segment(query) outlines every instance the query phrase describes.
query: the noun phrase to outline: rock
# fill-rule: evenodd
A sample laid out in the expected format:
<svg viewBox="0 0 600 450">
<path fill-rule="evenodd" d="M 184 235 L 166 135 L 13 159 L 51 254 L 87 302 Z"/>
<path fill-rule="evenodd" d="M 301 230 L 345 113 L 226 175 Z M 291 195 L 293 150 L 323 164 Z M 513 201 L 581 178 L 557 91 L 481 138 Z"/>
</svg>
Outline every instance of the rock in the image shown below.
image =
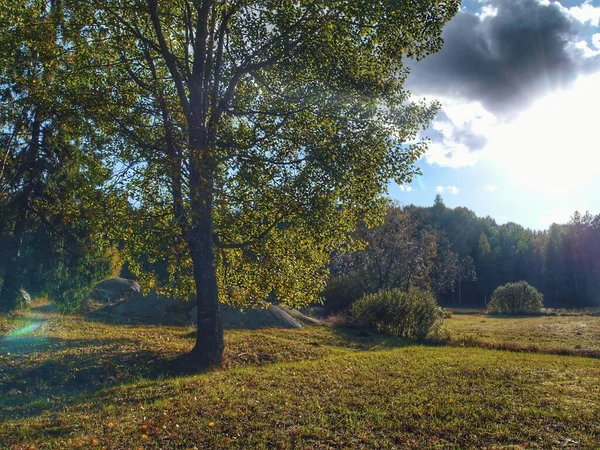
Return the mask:
<svg viewBox="0 0 600 450">
<path fill-rule="evenodd" d="M 189 311 L 192 306 L 190 303 L 174 299 L 159 295 L 152 291 L 144 297 L 141 293 L 134 293 L 128 298 L 112 306 L 108 306 L 96 312 L 101 314 L 105 314 L 118 321 L 126 321 L 142 323 L 169 325 L 186 325 Z"/>
<path fill-rule="evenodd" d="M 31 302 L 31 298 L 30 294 L 22 288 L 19 289 L 20 300 L 25 304 L 30 304 Z"/>
<path fill-rule="evenodd" d="M 297 320 L 287 311 L 278 305 L 271 305 L 265 308 L 260 307 L 248 308 L 243 311 L 226 305 L 220 305 L 221 317 L 224 329 L 254 329 L 269 328 L 273 327 L 277 328 L 298 329 L 303 328 L 303 325 Z M 197 317 L 197 308 L 195 307 L 190 310 L 190 322 L 196 325 Z"/>
<path fill-rule="evenodd" d="M 91 296 L 93 300 L 101 303 L 112 304 L 116 303 L 130 297 L 132 295 L 141 293 L 141 287 L 136 281 L 117 277 L 115 278 L 107 279 L 97 284 Z"/>
<path fill-rule="evenodd" d="M 129 282 L 123 287 L 123 283 L 131 280 L 113 279 L 101 283 L 98 287 L 109 293 L 116 291 L 117 295 L 112 295 L 107 305 L 93 312 L 93 316 L 106 318 L 112 321 L 170 325 L 195 325 L 197 321 L 197 308 L 194 301 L 183 301 L 162 296 L 152 292 L 145 296 L 136 290 L 126 298 L 122 298 L 123 290 L 129 289 Z M 321 323 L 319 321 L 306 316 L 298 311 L 278 305 L 270 305 L 265 308 L 258 307 L 241 310 L 225 305 L 220 305 L 220 310 L 223 327 L 231 329 L 257 329 L 274 327 L 278 328 L 297 329 L 303 328 L 302 323 L 315 324 Z"/>
<path fill-rule="evenodd" d="M 322 323 L 321 321 L 313 317 L 311 317 L 298 310 L 291 308 L 289 308 L 283 305 L 277 305 L 282 309 L 288 313 L 291 316 L 298 321 L 311 325 L 321 325 Z"/>
</svg>

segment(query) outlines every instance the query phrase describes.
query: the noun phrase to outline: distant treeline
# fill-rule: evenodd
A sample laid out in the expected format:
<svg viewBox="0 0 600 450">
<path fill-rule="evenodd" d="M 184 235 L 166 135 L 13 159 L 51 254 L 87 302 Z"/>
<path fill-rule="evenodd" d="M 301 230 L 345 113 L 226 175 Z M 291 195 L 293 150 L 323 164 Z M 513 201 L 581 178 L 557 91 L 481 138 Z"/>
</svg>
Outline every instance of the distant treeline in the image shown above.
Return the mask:
<svg viewBox="0 0 600 450">
<path fill-rule="evenodd" d="M 434 291 L 440 304 L 485 307 L 496 287 L 512 281 L 525 280 L 543 293 L 545 306 L 556 308 L 576 308 L 600 305 L 600 215 L 574 213 L 568 224 L 554 224 L 546 231 L 533 231 L 514 223 L 498 224 L 490 217 L 477 217 L 473 211 L 463 207 L 447 208 L 440 195 L 431 207 L 405 206 L 390 206 L 384 225 L 373 229 L 360 228 L 356 236 L 368 242 L 368 246 L 358 251 L 334 255 L 332 267 L 332 279 L 326 294 L 326 303 L 333 309 L 342 309 L 363 293 L 393 288 L 425 287 Z"/>
</svg>

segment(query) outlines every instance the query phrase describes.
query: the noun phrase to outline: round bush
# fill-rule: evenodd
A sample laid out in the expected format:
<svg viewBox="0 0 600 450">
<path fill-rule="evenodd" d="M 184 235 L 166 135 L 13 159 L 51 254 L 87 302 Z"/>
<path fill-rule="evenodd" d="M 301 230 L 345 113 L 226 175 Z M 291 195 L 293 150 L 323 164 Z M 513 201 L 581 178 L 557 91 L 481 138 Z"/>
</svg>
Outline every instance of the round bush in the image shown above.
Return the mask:
<svg viewBox="0 0 600 450">
<path fill-rule="evenodd" d="M 508 283 L 495 289 L 491 299 L 488 305 L 488 313 L 494 313 L 507 314 L 511 315 L 540 313 L 543 306 L 543 295 L 532 286 L 524 281 Z"/>
<path fill-rule="evenodd" d="M 352 315 L 355 322 L 360 326 L 391 335 L 414 339 L 423 339 L 437 329 L 442 320 L 441 311 L 433 294 L 427 291 L 414 288 L 407 292 L 397 289 L 380 292 L 363 296 L 352 306 Z"/>
</svg>

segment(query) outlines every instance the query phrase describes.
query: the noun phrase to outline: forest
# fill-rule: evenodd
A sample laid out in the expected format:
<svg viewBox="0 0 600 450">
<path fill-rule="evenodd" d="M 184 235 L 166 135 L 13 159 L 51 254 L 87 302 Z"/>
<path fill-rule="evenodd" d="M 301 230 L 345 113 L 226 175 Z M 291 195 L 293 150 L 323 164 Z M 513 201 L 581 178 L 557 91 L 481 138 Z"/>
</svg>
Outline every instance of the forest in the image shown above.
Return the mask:
<svg viewBox="0 0 600 450">
<path fill-rule="evenodd" d="M 360 228 L 357 232 L 358 237 L 369 244 L 363 251 L 335 254 L 332 264 L 332 278 L 325 293 L 325 305 L 333 311 L 343 309 L 365 293 L 394 288 L 408 289 L 414 286 L 433 290 L 441 305 L 485 308 L 495 288 L 510 282 L 524 280 L 543 293 L 545 307 L 570 309 L 598 306 L 600 301 L 600 215 L 574 213 L 569 223 L 552 225 L 548 230 L 538 231 L 527 229 L 515 223 L 497 224 L 492 217 L 481 218 L 465 207 L 447 208 L 439 194 L 431 207 L 390 205 L 383 225 L 372 229 Z"/>
</svg>

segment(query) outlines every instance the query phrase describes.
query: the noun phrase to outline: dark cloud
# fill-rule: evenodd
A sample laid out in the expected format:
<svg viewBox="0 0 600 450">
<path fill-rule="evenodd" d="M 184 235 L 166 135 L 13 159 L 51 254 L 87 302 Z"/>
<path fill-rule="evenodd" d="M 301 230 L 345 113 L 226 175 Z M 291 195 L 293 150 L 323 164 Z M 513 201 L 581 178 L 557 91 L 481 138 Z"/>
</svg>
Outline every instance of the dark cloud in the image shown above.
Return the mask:
<svg viewBox="0 0 600 450">
<path fill-rule="evenodd" d="M 483 18 L 463 10 L 447 25 L 443 35 L 445 43 L 440 52 L 412 65 L 407 87 L 417 95 L 433 94 L 481 102 L 486 109 L 500 116 L 507 117 L 527 106 L 536 98 L 551 90 L 568 85 L 582 72 L 599 70 L 599 57 L 584 58 L 582 52 L 574 47 L 573 43 L 578 41 L 576 25 L 557 4 L 543 4 L 536 0 L 491 0 L 485 3 L 498 11 L 496 15 Z M 465 135 L 464 140 L 474 147 L 481 145 L 481 141 Z"/>
</svg>

